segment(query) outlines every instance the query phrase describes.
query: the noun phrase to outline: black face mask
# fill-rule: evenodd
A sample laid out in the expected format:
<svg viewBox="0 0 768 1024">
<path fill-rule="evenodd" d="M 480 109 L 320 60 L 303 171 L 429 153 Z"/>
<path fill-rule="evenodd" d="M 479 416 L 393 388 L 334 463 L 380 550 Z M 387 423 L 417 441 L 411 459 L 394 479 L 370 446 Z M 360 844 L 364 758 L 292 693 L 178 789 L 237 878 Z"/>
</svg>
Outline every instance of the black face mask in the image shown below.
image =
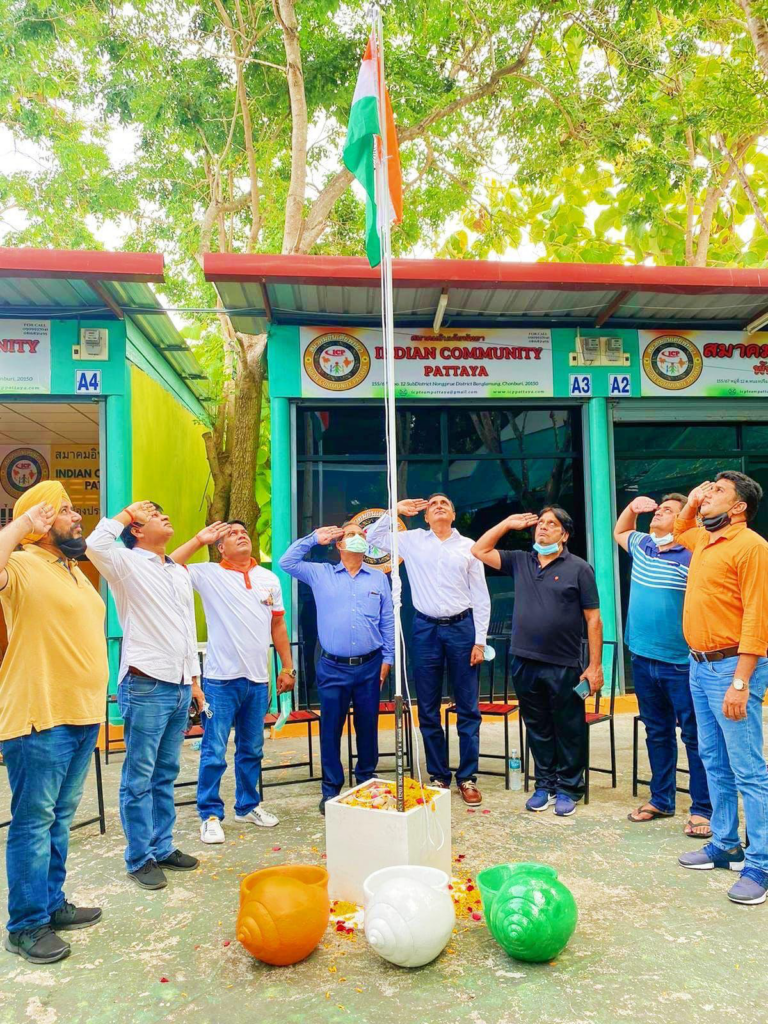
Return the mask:
<svg viewBox="0 0 768 1024">
<path fill-rule="evenodd" d="M 728 511 L 716 516 L 706 517 L 702 517 L 701 522 L 703 527 L 709 532 L 716 532 L 731 524 L 730 513 L 734 505 Z"/>
<path fill-rule="evenodd" d="M 57 541 L 57 546 L 66 557 L 70 559 L 76 559 L 84 555 L 86 551 L 86 543 L 84 537 L 80 537 Z"/>
</svg>

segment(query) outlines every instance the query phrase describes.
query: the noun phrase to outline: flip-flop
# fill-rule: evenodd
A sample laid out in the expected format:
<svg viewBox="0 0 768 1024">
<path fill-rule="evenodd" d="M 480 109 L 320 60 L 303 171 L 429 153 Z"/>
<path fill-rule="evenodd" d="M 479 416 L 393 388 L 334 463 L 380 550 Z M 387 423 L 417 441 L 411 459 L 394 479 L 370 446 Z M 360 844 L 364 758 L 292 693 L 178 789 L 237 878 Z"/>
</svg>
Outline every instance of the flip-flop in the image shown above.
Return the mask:
<svg viewBox="0 0 768 1024">
<path fill-rule="evenodd" d="M 697 840 L 708 839 L 712 837 L 713 833 L 708 822 L 693 823 L 690 817 L 684 828 L 684 834 L 689 837 Z M 692 830 L 697 829 L 706 829 L 706 831 L 698 832 Z"/>
<path fill-rule="evenodd" d="M 644 805 L 627 815 L 628 820 L 633 823 L 640 824 L 648 823 L 656 819 L 674 817 L 674 813 L 661 812 L 647 805 Z M 639 818 L 632 816 L 637 814 L 646 814 L 650 816 L 644 818 Z"/>
</svg>

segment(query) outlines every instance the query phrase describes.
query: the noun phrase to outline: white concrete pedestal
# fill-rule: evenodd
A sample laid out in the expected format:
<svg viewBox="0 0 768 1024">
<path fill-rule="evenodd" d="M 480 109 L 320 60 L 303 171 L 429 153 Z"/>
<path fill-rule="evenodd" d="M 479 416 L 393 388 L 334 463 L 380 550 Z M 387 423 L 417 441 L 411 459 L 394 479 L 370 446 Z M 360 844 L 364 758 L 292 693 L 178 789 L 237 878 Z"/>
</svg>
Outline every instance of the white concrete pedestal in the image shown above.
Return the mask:
<svg viewBox="0 0 768 1024">
<path fill-rule="evenodd" d="M 343 899 L 360 905 L 364 903 L 363 882 L 370 874 L 381 869 L 398 865 L 418 865 L 436 868 L 451 876 L 451 794 L 449 790 L 434 789 L 434 807 L 421 805 L 403 813 L 345 805 L 339 800 L 363 787 L 359 786 L 327 802 L 325 806 L 327 869 L 329 873 L 329 894 L 331 899 Z"/>
</svg>

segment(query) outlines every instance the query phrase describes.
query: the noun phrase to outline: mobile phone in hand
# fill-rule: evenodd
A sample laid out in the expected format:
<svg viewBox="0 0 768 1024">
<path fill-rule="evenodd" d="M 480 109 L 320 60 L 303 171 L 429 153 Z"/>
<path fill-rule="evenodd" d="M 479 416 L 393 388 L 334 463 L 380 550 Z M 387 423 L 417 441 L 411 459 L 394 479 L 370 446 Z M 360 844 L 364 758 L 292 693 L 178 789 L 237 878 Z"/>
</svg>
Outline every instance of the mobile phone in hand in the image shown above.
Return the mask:
<svg viewBox="0 0 768 1024">
<path fill-rule="evenodd" d="M 590 695 L 590 685 L 587 679 L 580 681 L 576 687 L 574 687 L 574 691 L 582 700 L 586 700 Z"/>
</svg>

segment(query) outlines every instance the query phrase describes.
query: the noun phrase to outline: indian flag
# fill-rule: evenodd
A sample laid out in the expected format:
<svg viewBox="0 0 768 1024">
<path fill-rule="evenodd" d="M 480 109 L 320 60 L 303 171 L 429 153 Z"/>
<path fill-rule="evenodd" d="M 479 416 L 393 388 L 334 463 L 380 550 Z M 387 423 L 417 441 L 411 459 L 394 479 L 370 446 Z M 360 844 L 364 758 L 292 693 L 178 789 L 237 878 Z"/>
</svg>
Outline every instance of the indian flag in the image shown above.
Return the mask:
<svg viewBox="0 0 768 1024">
<path fill-rule="evenodd" d="M 359 74 L 353 99 L 343 157 L 344 164 L 360 183 L 366 192 L 366 251 L 371 267 L 381 263 L 381 228 L 385 221 L 402 221 L 402 179 L 396 131 L 389 94 L 385 91 L 385 109 L 389 196 L 379 197 L 374 163 L 383 157 L 382 135 L 378 105 L 378 84 L 383 71 L 381 59 L 373 32 L 369 39 Z"/>
</svg>

